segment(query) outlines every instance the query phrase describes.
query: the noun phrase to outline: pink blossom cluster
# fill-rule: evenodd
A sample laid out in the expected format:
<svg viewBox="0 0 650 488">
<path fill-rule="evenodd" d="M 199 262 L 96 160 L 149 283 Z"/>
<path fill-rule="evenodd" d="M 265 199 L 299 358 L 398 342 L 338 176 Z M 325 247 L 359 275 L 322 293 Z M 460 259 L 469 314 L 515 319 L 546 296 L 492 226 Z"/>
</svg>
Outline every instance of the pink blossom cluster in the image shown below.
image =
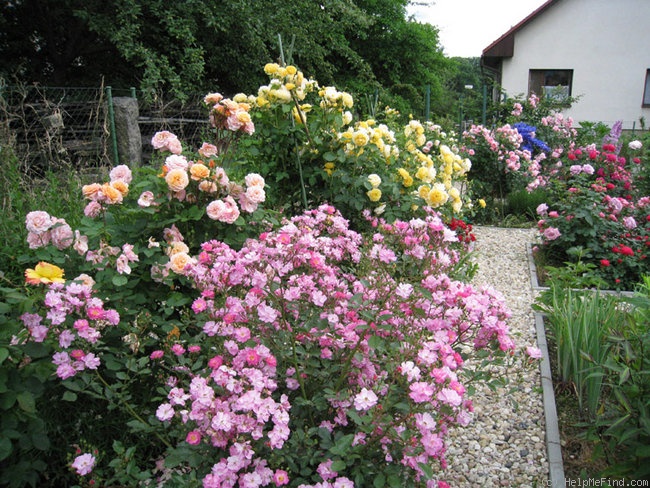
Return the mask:
<svg viewBox="0 0 650 488">
<path fill-rule="evenodd" d="M 352 447 L 362 452 L 366 445 L 379 445 L 383 462 L 397 462 L 413 472 L 416 479 L 422 477 L 421 463 L 428 465 L 437 460 L 444 466 L 444 435 L 450 425 L 469 423 L 472 407 L 458 373 L 464 362 L 457 348 L 462 342 L 480 349 L 494 345 L 506 352 L 515 348 L 506 323 L 509 313 L 502 296 L 490 288 L 477 288 L 451 279 L 447 274 L 460 259 L 456 253 L 443 250 L 455 237 L 434 212 L 426 218 L 391 224 L 375 221 L 377 232 L 367 241 L 348 228 L 346 220 L 331 206 L 325 205 L 288 221 L 276 231 L 248 241 L 239 252 L 218 241 L 207 241 L 186 274 L 201 292 L 191 308 L 202 318 L 205 341 L 221 353 L 209 375 L 211 380 L 193 378 L 210 405 L 210 414 L 192 414 L 196 393 L 175 390 L 157 417 L 164 421 L 177 414 L 189 422 L 193 416 L 212 444 L 224 448 L 228 430 L 215 429 L 215 425 L 236 429 L 229 415 L 233 410 L 231 400 L 249 394 L 246 388 L 235 390 L 243 380 L 242 367 L 254 369 L 244 376 L 258 380 L 260 388 L 270 390 L 268 377 L 255 371 L 258 364 L 266 368 L 257 348 L 265 347 L 263 357 L 273 354 L 279 366 L 276 380 L 285 393 L 270 409 L 282 407 L 283 416 L 291 408 L 293 419 L 300 424 L 310 418 L 332 435 L 352 435 Z M 319 395 L 330 405 L 326 412 L 294 407 Z M 203 484 L 209 487 L 215 478 L 236 475 L 225 471 L 229 463 L 223 460 L 213 468 L 213 476 Z M 239 408 L 246 413 L 262 407 L 263 398 L 256 394 L 249 410 Z M 400 402 L 409 402 L 408 414 L 401 413 L 394 398 L 401 391 Z M 327 386 L 333 375 L 322 373 L 336 368 L 339 388 Z M 315 486 L 347 486 L 343 472 L 335 483 Z M 287 437 L 276 443 L 269 432 L 271 447 L 281 449 Z M 170 398 L 183 398 L 182 405 L 175 407 Z M 309 369 L 310 360 L 319 364 L 316 370 Z M 238 470 L 251 468 L 233 461 Z M 215 414 L 214 403 L 220 405 L 219 415 Z M 214 395 L 213 390 L 221 392 L 218 401 Z"/>
<path fill-rule="evenodd" d="M 101 331 L 108 325 L 118 325 L 120 318 L 118 311 L 111 309 L 105 309 L 103 301 L 93 295 L 91 286 L 76 280 L 64 285 L 56 283 L 50 285 L 44 300 L 45 314 L 25 313 L 20 317 L 26 328 L 29 335 L 28 340 L 44 342 L 49 334 L 56 336 L 59 350 L 53 356 L 53 362 L 57 367 L 56 375 L 62 379 L 69 378 L 86 369 L 97 369 L 101 361 L 94 353 L 85 351 L 81 348 L 95 345 L 101 337 Z M 14 341 L 20 340 L 14 337 Z"/>
<path fill-rule="evenodd" d="M 529 150 L 521 148 L 523 141 L 522 135 L 513 127 L 507 124 L 492 130 L 480 125 L 473 125 L 463 135 L 464 152 L 471 155 L 476 154 L 476 147 L 484 147 L 496 155 L 497 162 L 504 164 L 505 171 L 510 172 L 515 172 L 525 169 L 538 167 L 546 156 L 542 153 L 538 154 L 533 157 Z"/>
<path fill-rule="evenodd" d="M 252 213 L 256 211 L 259 205 L 266 200 L 265 181 L 263 177 L 255 173 L 248 174 L 245 178 L 245 185 L 240 185 L 230 180 L 225 170 L 212 159 L 206 162 L 202 160 L 191 161 L 181 154 L 171 154 L 166 157 L 160 176 L 164 178 L 172 198 L 181 201 L 194 203 L 206 196 L 211 199 L 206 208 L 207 215 L 210 219 L 230 224 L 234 223 L 239 217 L 241 212 Z M 139 195 L 138 204 L 142 207 L 149 207 L 156 204 L 156 195 L 148 190 Z M 198 152 L 202 157 L 211 158 L 218 153 L 217 147 L 204 142 Z M 156 141 L 159 132 L 151 140 Z"/>
<path fill-rule="evenodd" d="M 169 384 L 175 385 L 169 391 L 166 402 L 158 406 L 155 416 L 162 422 L 169 422 L 176 418 L 190 430 L 185 440 L 192 446 L 204 442 L 216 448 L 229 450 L 229 454 L 213 465 L 211 473 L 206 476 L 203 483 L 205 487 L 258 486 L 268 485 L 274 474 L 267 466 L 266 460 L 257 457 L 250 441 L 262 441 L 271 449 L 281 449 L 289 435 L 289 405 L 287 395 L 281 394 L 277 402 L 271 395 L 277 390 L 276 375 L 276 359 L 264 345 L 245 346 L 250 334 L 238 334 L 239 341 L 225 340 L 223 354 L 214 356 L 208 361 L 207 367 L 202 373 L 190 376 L 188 388 L 181 387 L 182 383 L 175 378 Z M 173 351 L 177 358 L 185 353 L 184 348 Z"/>
<path fill-rule="evenodd" d="M 110 181 L 103 183 L 91 183 L 82 187 L 82 192 L 85 198 L 89 201 L 84 210 L 84 214 L 88 217 L 94 218 L 100 215 L 104 211 L 106 206 L 120 204 L 123 202 L 129 191 L 129 185 L 132 180 L 132 173 L 129 167 L 125 165 L 118 165 L 111 170 L 109 174 Z"/>
<path fill-rule="evenodd" d="M 28 232 L 27 237 L 27 242 L 30 249 L 36 249 L 50 245 L 50 244 L 61 250 L 66 249 L 72 246 L 76 251 L 82 254 L 87 250 L 88 239 L 77 231 L 73 231 L 69 224 L 63 219 L 52 216 L 44 211 L 31 211 L 26 216 L 25 224 Z"/>
<path fill-rule="evenodd" d="M 210 109 L 210 121 L 213 127 L 220 129 L 225 129 L 234 132 L 242 132 L 250 135 L 254 133 L 255 127 L 249 112 L 250 108 L 250 104 L 246 102 L 240 102 L 225 98 L 219 93 L 212 93 L 205 96 L 204 102 Z"/>
</svg>

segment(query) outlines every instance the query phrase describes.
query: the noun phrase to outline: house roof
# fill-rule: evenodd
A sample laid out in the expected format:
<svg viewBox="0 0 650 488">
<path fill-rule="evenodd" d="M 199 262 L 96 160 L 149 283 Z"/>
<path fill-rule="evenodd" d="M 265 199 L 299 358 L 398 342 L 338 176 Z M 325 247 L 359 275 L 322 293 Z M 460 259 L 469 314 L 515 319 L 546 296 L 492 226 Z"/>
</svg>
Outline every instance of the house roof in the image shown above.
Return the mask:
<svg viewBox="0 0 650 488">
<path fill-rule="evenodd" d="M 559 2 L 561 0 L 548 0 L 530 14 L 483 50 L 482 55 L 483 62 L 488 65 L 494 65 L 501 58 L 512 57 L 514 53 L 514 46 L 515 34 L 525 26 L 536 18 L 551 6 Z M 485 58 L 496 58 L 490 60 Z"/>
</svg>

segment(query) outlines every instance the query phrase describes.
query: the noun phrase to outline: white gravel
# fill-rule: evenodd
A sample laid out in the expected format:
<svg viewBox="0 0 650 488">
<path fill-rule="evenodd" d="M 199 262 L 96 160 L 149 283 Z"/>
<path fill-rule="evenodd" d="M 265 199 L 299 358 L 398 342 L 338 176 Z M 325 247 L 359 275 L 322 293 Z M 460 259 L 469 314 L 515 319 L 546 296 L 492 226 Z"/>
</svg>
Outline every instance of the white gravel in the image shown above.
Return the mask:
<svg viewBox="0 0 650 488">
<path fill-rule="evenodd" d="M 501 370 L 509 379 L 508 386 L 493 391 L 484 385 L 477 385 L 477 391 L 472 397 L 474 408 L 474 420 L 469 426 L 456 428 L 449 432 L 447 453 L 448 467 L 440 476 L 454 488 L 497 487 L 523 487 L 548 486 L 549 468 L 545 438 L 545 419 L 539 366 Z M 512 336 L 518 346 L 536 345 L 535 321 L 531 305 L 534 299 L 530 276 L 526 245 L 535 240 L 536 230 L 486 227 L 474 227 L 476 242 L 474 261 L 480 266 L 472 283 L 476 285 L 488 284 L 502 293 L 512 314 L 509 324 Z"/>
</svg>

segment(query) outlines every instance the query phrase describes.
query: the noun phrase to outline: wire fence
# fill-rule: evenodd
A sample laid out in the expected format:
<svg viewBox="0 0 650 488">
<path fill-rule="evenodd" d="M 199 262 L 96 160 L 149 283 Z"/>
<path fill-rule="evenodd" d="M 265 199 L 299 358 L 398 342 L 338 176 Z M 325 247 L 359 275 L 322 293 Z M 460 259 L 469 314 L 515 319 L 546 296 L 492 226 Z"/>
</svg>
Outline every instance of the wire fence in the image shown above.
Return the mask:
<svg viewBox="0 0 650 488">
<path fill-rule="evenodd" d="M 157 131 L 168 130 L 174 133 L 186 144 L 197 149 L 208 135 L 209 127 L 207 112 L 203 106 L 203 94 L 190 95 L 186 101 L 165 100 L 157 96 L 148 101 L 133 88 L 125 89 L 106 87 L 45 87 L 33 85 L 16 86 L 0 85 L 0 145 L 11 144 L 15 153 L 22 165 L 24 171 L 38 175 L 50 170 L 72 167 L 81 171 L 92 171 L 115 163 L 115 136 L 113 115 L 110 109 L 114 97 L 134 97 L 138 99 L 139 116 L 138 121 L 143 143 L 142 163 L 147 165 L 152 155 L 151 139 Z"/>
</svg>

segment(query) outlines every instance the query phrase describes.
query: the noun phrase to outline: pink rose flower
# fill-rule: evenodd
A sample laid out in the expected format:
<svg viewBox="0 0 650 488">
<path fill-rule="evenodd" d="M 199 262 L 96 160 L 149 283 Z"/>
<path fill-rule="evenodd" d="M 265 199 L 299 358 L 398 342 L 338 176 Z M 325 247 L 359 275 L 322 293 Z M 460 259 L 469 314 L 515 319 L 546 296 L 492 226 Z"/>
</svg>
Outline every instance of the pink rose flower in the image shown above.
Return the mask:
<svg viewBox="0 0 650 488">
<path fill-rule="evenodd" d="M 88 453 L 84 453 L 76 457 L 72 463 L 71 466 L 76 472 L 79 476 L 84 476 L 92 472 L 95 462 L 95 458 L 92 454 Z"/>
<path fill-rule="evenodd" d="M 38 234 L 43 233 L 50 229 L 54 223 L 51 216 L 47 212 L 41 211 L 31 211 L 26 216 L 26 222 L 25 220 L 27 231 Z"/>
</svg>

